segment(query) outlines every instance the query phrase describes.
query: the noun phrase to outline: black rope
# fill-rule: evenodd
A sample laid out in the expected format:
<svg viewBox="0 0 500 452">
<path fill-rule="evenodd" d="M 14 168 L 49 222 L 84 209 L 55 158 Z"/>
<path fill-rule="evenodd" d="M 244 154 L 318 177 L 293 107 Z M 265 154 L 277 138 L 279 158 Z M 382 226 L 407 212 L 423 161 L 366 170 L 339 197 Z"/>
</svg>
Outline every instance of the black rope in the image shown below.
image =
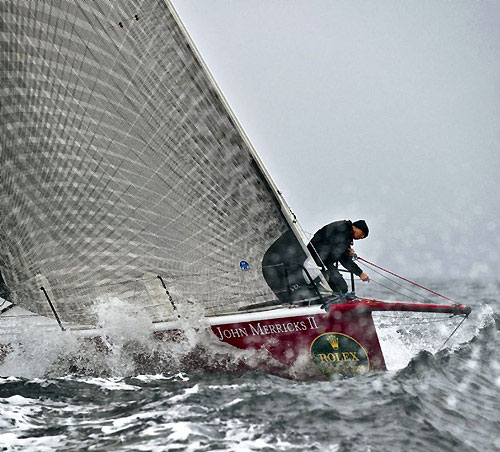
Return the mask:
<svg viewBox="0 0 500 452">
<path fill-rule="evenodd" d="M 397 291 L 392 288 L 381 283 L 373 279 L 371 279 L 371 281 L 380 286 L 390 291 L 400 295 L 403 297 L 408 298 L 413 301 L 418 302 L 419 302 L 419 300 L 415 298 L 402 293 Z"/>
<path fill-rule="evenodd" d="M 446 340 L 441 346 L 438 350 L 438 352 L 442 350 L 442 349 L 455 333 L 468 317 L 466 314 L 462 320 L 453 331 Z"/>
<path fill-rule="evenodd" d="M 406 287 L 402 284 L 397 282 L 389 277 L 376 270 L 372 267 L 370 267 L 370 271 L 372 271 L 376 273 L 382 277 L 388 280 L 392 283 L 401 287 L 405 290 L 406 290 L 416 295 L 423 300 L 427 302 L 431 301 L 430 300 L 419 293 L 413 290 Z M 401 295 L 409 298 L 415 301 L 419 301 L 407 295 L 405 295 L 395 291 L 394 289 L 388 288 L 388 289 L 393 291 Z M 369 267 L 364 262 L 360 261 L 358 261 L 362 266 Z"/>
</svg>

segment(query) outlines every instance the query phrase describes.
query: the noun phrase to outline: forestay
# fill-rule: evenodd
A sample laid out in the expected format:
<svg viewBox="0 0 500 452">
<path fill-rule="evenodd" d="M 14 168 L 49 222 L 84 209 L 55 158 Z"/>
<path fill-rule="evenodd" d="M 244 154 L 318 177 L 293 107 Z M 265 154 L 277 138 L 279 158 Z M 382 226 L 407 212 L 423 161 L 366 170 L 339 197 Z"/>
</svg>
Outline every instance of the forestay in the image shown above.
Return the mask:
<svg viewBox="0 0 500 452">
<path fill-rule="evenodd" d="M 147 310 L 154 321 L 173 316 L 172 303 L 179 305 L 191 301 L 202 307 L 206 315 L 232 311 L 243 305 L 275 298 L 262 277 L 261 260 L 268 246 L 290 228 L 295 229 L 274 187 L 168 2 L 158 1 L 27 1 L 1 2 L 3 87 L 2 91 L 1 210 L 1 270 L 14 303 L 43 315 L 52 315 L 40 286 L 44 286 L 62 320 L 94 324 L 96 302 L 115 297 Z M 172 300 L 163 290 L 157 275 L 163 277 Z"/>
</svg>

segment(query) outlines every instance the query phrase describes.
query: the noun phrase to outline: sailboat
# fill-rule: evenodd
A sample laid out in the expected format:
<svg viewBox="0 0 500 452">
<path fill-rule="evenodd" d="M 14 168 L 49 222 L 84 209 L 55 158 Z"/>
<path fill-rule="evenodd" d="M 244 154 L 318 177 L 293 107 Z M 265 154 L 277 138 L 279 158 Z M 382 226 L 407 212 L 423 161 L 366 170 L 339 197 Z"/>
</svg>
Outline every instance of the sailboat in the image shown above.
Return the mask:
<svg viewBox="0 0 500 452">
<path fill-rule="evenodd" d="M 9 303 L 42 319 L 56 319 L 62 329 L 76 331 L 87 337 L 99 330 L 95 306 L 102 300 L 117 299 L 148 314 L 155 337 L 164 338 L 178 329 L 180 306 L 196 306 L 213 332 L 213 340 L 244 349 L 264 349 L 279 362 L 290 367 L 300 361 L 308 363 L 319 378 L 348 377 L 387 367 L 371 314 L 378 311 L 408 311 L 466 315 L 471 309 L 464 305 L 378 301 L 373 299 L 336 300 L 319 270 L 307 266 L 312 260 L 306 237 L 227 102 L 169 0 L 68 2 L 62 1 L 8 2 L 1 3 L 4 78 L 2 96 L 1 208 L 0 239 L 2 246 L 0 269 Z M 294 269 L 282 266 L 282 288 L 270 288 L 265 277 L 264 258 L 271 245 L 285 236 L 297 257 Z M 290 274 L 303 275 L 300 287 L 290 280 Z"/>
</svg>

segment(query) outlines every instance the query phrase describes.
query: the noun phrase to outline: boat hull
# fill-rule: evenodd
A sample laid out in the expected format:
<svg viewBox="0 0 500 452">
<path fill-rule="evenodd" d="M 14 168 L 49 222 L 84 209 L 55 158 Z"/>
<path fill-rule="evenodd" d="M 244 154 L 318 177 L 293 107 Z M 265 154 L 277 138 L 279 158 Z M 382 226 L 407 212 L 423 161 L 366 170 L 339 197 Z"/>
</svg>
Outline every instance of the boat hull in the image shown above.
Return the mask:
<svg viewBox="0 0 500 452">
<path fill-rule="evenodd" d="M 372 312 L 421 312 L 463 315 L 470 314 L 470 308 L 463 305 L 444 305 L 421 303 L 387 302 L 371 299 L 358 299 L 330 305 L 326 312 L 318 306 L 282 309 L 260 313 L 237 316 L 221 317 L 211 325 L 211 329 L 220 342 L 224 342 L 241 349 L 265 349 L 276 360 L 288 366 L 300 366 L 308 368 L 308 374 L 320 378 L 332 379 L 352 377 L 373 370 L 386 370 L 386 364 L 372 316 Z"/>
<path fill-rule="evenodd" d="M 339 314 L 335 309 L 328 312 L 316 308 L 307 314 L 291 309 L 286 317 L 275 317 L 215 324 L 211 325 L 212 331 L 220 342 L 224 342 L 241 349 L 265 349 L 276 360 L 288 366 L 297 366 L 299 371 L 306 367 L 308 375 L 315 375 L 320 378 L 342 378 L 355 376 L 373 370 L 385 370 L 386 366 L 371 313 L 366 311 L 354 310 Z"/>
<path fill-rule="evenodd" d="M 318 305 L 302 307 L 293 306 L 205 318 L 201 325 L 208 327 L 210 342 L 221 343 L 243 350 L 258 350 L 260 358 L 251 367 L 259 370 L 302 379 L 334 379 L 347 378 L 366 373 L 372 370 L 386 370 L 386 364 L 372 315 L 376 311 L 424 312 L 467 315 L 471 309 L 462 305 L 436 305 L 420 303 L 402 303 L 386 302 L 370 299 L 363 299 L 330 305 L 326 311 Z M 160 322 L 152 324 L 152 332 L 154 337 L 166 343 L 182 341 L 185 332 L 182 327 L 186 319 L 170 322 Z M 66 325 L 67 331 L 97 343 L 99 352 L 105 352 L 109 342 L 103 330 L 89 329 L 73 330 Z M 52 329 L 57 327 L 55 321 L 34 315 L 33 319 L 44 319 Z M 6 345 L 0 349 L 0 359 L 10 348 Z"/>
</svg>

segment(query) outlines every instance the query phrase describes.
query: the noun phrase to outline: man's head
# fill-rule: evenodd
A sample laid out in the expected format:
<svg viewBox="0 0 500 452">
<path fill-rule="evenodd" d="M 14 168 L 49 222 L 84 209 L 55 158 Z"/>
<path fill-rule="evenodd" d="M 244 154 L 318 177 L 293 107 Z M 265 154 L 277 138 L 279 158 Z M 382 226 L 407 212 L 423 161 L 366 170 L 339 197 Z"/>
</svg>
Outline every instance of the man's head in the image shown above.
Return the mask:
<svg viewBox="0 0 500 452">
<path fill-rule="evenodd" d="M 367 237 L 369 233 L 369 230 L 367 225 L 365 221 L 363 220 L 359 220 L 352 223 L 353 229 L 353 238 L 356 240 L 363 239 Z"/>
</svg>

